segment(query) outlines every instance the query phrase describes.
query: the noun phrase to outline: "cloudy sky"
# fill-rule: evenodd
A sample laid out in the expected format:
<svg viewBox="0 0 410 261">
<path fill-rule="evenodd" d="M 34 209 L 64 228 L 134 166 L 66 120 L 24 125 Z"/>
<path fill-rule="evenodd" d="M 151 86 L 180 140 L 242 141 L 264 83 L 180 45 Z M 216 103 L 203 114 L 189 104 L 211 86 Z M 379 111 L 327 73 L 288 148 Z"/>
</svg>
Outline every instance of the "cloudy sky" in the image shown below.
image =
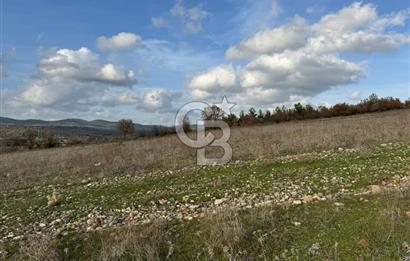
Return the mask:
<svg viewBox="0 0 410 261">
<path fill-rule="evenodd" d="M 317 105 L 327 105 L 339 102 L 355 103 L 372 93 L 405 99 L 409 98 L 410 12 L 408 0 L 386 0 L 356 2 L 337 0 L 257 0 L 222 0 L 214 1 L 168 0 L 134 1 L 129 0 L 51 1 L 0 0 L 2 4 L 2 35 L 1 39 L 2 115 L 7 117 L 52 119 L 73 118 L 117 120 L 121 118 L 132 118 L 135 122 L 168 124 L 172 122 L 176 108 L 189 101 L 204 101 L 217 104 L 225 94 L 231 102 L 237 103 L 236 110 L 249 107 L 268 108 L 300 101 Z"/>
</svg>

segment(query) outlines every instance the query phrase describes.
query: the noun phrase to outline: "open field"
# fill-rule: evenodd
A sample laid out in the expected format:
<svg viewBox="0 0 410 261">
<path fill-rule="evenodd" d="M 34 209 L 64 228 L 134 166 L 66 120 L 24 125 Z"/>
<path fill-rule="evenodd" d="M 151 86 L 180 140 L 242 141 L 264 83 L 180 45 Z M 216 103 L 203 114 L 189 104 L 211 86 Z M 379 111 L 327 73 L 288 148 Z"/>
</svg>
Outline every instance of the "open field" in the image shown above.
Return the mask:
<svg viewBox="0 0 410 261">
<path fill-rule="evenodd" d="M 28 187 L 36 185 L 76 183 L 84 179 L 101 179 L 123 174 L 139 175 L 156 170 L 165 170 L 178 169 L 195 165 L 196 154 L 195 150 L 182 144 L 174 134 L 162 137 L 140 139 L 132 141 L 46 150 L 19 152 L 6 154 L 0 154 L 0 190 L 5 190 Z M 280 155 L 343 147 L 368 146 L 393 141 L 410 141 L 410 109 L 379 113 L 306 121 L 237 128 L 232 129 L 230 143 L 233 149 L 233 161 L 266 158 L 270 158 Z"/>
<path fill-rule="evenodd" d="M 185 147 L 173 136 L 117 143 L 6 154 L 0 156 L 0 169 L 2 177 L 2 189 L 0 209 L 0 250 L 2 258 L 44 260 L 156 260 L 160 259 L 183 260 L 191 259 L 212 260 L 270 260 L 274 259 L 353 260 L 359 259 L 408 260 L 410 254 L 410 110 L 376 114 L 234 129 L 231 142 L 234 152 L 233 163 L 223 166 L 195 167 L 194 162 L 194 151 Z M 46 198 L 54 193 L 59 201 L 49 206 Z"/>
</svg>

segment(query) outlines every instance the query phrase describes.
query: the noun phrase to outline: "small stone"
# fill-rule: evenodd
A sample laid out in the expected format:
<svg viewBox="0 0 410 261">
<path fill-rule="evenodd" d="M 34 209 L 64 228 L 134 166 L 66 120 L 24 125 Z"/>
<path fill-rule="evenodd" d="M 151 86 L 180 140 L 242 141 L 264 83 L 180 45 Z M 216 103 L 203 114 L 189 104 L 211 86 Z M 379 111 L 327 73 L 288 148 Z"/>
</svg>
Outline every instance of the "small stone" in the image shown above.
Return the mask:
<svg viewBox="0 0 410 261">
<path fill-rule="evenodd" d="M 13 237 L 13 241 L 14 239 L 16 241 L 21 239 L 23 237 L 21 236 L 17 236 Z"/>
<path fill-rule="evenodd" d="M 134 215 L 131 211 L 128 216 L 124 221 L 124 223 L 127 223 L 125 224 L 132 222 L 134 219 Z"/>
<path fill-rule="evenodd" d="M 306 204 L 312 203 L 314 200 L 314 198 L 312 196 L 308 195 L 306 196 L 304 196 L 303 199 L 303 203 Z"/>
<path fill-rule="evenodd" d="M 298 205 L 302 204 L 302 201 L 300 200 L 294 200 L 292 204 L 294 205 Z"/>
<path fill-rule="evenodd" d="M 407 211 L 406 214 L 407 217 L 410 218 L 410 211 Z"/>
<path fill-rule="evenodd" d="M 371 191 L 373 194 L 377 194 L 381 192 L 382 190 L 380 186 L 376 185 L 371 185 Z"/>
<path fill-rule="evenodd" d="M 39 227 L 42 228 L 46 227 L 46 224 L 44 223 L 39 223 Z"/>
<path fill-rule="evenodd" d="M 336 202 L 333 204 L 337 207 L 343 207 L 344 205 L 344 204 L 339 202 Z"/>
<path fill-rule="evenodd" d="M 299 226 L 301 225 L 301 222 L 296 221 L 292 223 L 294 224 L 292 225 Z"/>
<path fill-rule="evenodd" d="M 222 198 L 220 199 L 216 199 L 214 202 L 215 205 L 219 205 L 223 203 L 227 200 L 226 198 Z"/>
<path fill-rule="evenodd" d="M 55 206 L 61 203 L 62 199 L 61 193 L 60 195 L 58 192 L 54 191 L 52 195 L 47 197 L 48 201 L 47 205 L 50 207 L 53 206 Z"/>
</svg>

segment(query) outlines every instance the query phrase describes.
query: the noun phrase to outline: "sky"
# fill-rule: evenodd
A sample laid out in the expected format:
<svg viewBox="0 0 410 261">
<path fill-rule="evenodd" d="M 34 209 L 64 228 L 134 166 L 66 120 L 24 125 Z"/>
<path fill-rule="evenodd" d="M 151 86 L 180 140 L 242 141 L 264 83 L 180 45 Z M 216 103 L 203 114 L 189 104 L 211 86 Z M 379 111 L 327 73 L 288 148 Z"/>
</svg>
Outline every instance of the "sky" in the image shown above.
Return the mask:
<svg viewBox="0 0 410 261">
<path fill-rule="evenodd" d="M 50 120 L 70 118 L 117 120 L 123 118 L 129 118 L 136 122 L 148 124 L 171 124 L 177 110 L 187 102 L 200 101 L 217 104 L 226 96 L 230 102 L 235 103 L 234 112 L 252 107 L 269 109 L 298 102 L 315 105 L 330 105 L 341 102 L 356 103 L 373 93 L 382 96 L 391 96 L 406 100 L 410 95 L 410 43 L 409 2 L 402 0 L 377 1 L 309 0 L 221 0 L 215 1 L 169 0 L 134 1 L 128 0 L 91 0 L 87 1 L 39 0 L 35 1 L 15 0 L 1 0 L 1 116 L 23 119 L 32 118 Z"/>
</svg>

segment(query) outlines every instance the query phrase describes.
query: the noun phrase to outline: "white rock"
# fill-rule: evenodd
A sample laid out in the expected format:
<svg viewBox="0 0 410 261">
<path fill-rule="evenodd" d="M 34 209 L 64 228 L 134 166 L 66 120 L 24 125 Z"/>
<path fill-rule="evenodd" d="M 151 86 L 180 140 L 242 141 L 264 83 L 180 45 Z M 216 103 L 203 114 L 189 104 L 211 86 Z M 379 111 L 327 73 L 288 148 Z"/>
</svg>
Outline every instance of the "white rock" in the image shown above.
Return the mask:
<svg viewBox="0 0 410 261">
<path fill-rule="evenodd" d="M 215 205 L 219 205 L 225 202 L 226 201 L 228 200 L 226 198 L 222 198 L 220 199 L 216 199 L 214 202 Z"/>
</svg>

